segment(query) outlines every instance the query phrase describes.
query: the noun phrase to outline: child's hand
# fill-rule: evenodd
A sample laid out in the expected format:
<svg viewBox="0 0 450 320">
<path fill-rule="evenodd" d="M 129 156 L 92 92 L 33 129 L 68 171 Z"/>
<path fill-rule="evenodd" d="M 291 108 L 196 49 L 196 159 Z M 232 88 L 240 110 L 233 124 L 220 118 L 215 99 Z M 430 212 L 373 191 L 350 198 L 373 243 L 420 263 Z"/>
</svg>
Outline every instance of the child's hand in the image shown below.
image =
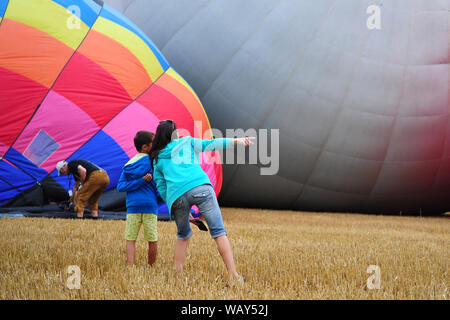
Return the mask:
<svg viewBox="0 0 450 320">
<path fill-rule="evenodd" d="M 242 138 L 236 138 L 232 140 L 232 144 L 235 145 L 242 144 L 240 145 L 248 146 L 254 144 L 253 140 L 257 138 L 254 137 L 246 137 Z"/>
<path fill-rule="evenodd" d="M 150 182 L 152 179 L 152 175 L 149 173 L 148 173 L 143 177 L 146 182 Z"/>
</svg>

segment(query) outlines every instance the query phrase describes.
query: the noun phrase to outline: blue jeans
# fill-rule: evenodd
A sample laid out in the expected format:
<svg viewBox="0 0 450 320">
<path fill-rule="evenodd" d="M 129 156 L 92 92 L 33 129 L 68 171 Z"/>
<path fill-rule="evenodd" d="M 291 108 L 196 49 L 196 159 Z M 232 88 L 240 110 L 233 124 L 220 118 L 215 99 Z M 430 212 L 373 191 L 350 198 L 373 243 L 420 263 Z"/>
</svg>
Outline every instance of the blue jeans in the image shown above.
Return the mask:
<svg viewBox="0 0 450 320">
<path fill-rule="evenodd" d="M 191 208 L 194 204 L 198 207 L 200 212 L 206 220 L 211 236 L 213 239 L 223 235 L 228 235 L 224 227 L 222 216 L 215 193 L 211 185 L 201 185 L 190 190 L 181 196 L 173 203 L 171 211 L 177 226 L 177 238 L 180 240 L 188 240 L 192 235 L 192 231 L 190 227 L 189 217 Z"/>
</svg>

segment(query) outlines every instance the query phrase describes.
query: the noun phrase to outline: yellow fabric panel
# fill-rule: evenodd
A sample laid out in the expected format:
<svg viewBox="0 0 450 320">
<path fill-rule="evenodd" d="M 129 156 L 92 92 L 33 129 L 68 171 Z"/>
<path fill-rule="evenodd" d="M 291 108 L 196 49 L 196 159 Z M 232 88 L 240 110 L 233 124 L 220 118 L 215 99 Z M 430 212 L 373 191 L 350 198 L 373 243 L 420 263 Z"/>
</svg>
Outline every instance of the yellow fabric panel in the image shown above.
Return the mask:
<svg viewBox="0 0 450 320">
<path fill-rule="evenodd" d="M 197 95 L 186 81 L 172 68 L 171 67 L 165 72 L 169 75 L 185 86 L 196 98 L 199 102 L 200 104 L 200 101 Z"/>
<path fill-rule="evenodd" d="M 162 75 L 164 71 L 157 58 L 151 49 L 139 36 L 127 29 L 109 20 L 102 17 L 99 17 L 93 27 L 93 29 L 104 34 L 120 43 L 130 51 L 143 65 L 153 82 L 154 82 Z"/>
<path fill-rule="evenodd" d="M 89 30 L 88 26 L 65 8 L 55 2 L 48 0 L 14 0 L 9 2 L 8 8 L 4 17 L 15 21 L 23 23 L 38 29 L 50 35 L 64 43 L 68 46 L 75 50 L 82 41 Z"/>
</svg>

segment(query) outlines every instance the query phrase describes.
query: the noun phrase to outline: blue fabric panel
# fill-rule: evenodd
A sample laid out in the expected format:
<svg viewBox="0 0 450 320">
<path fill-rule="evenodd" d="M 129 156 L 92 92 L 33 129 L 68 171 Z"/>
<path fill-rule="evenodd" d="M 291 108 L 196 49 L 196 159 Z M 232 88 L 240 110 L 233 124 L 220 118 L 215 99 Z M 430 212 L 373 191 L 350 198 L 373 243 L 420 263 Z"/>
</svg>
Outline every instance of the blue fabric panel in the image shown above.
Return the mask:
<svg viewBox="0 0 450 320">
<path fill-rule="evenodd" d="M 24 171 L 29 175 L 35 178 L 35 180 L 40 181 L 48 175 L 47 171 L 38 167 L 33 163 L 16 150 L 14 148 L 10 148 L 10 149 L 7 153 L 4 158 L 11 162 L 16 166 Z M 4 179 L 11 183 L 12 181 Z"/>
<path fill-rule="evenodd" d="M 2 183 L 0 186 L 0 203 L 3 203 L 9 200 L 19 193 L 18 190 L 23 191 L 35 185 L 37 181 L 19 169 L 13 166 L 5 161 L 0 161 L 0 175 Z M 12 184 L 15 188 L 11 187 Z"/>
<path fill-rule="evenodd" d="M 0 0 L 0 18 L 4 16 L 8 3 L 8 0 Z"/>
<path fill-rule="evenodd" d="M 115 188 L 120 177 L 123 165 L 130 159 L 124 151 L 109 135 L 102 131 L 99 131 L 95 136 L 71 156 L 67 161 L 75 159 L 82 159 L 90 161 L 106 170 L 110 179 L 110 183 L 107 190 Z"/>
<path fill-rule="evenodd" d="M 96 20 L 101 9 L 99 5 L 93 1 L 89 0 L 84 1 L 82 0 L 52 0 L 59 4 L 67 9 L 72 6 L 77 6 L 79 9 L 80 15 L 78 18 L 84 22 L 88 27 L 92 27 Z"/>
<path fill-rule="evenodd" d="M 20 193 L 17 189 L 13 188 L 8 184 L 5 182 L 4 181 L 0 180 L 0 205 L 1 205 L 13 198 Z"/>
</svg>

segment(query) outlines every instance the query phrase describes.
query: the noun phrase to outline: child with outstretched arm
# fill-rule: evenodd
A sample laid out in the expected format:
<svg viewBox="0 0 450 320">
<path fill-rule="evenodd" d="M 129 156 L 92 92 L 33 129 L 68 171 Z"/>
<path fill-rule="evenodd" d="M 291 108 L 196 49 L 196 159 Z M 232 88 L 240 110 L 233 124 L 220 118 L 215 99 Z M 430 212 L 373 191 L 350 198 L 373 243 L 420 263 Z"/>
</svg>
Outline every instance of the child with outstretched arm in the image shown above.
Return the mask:
<svg viewBox="0 0 450 320">
<path fill-rule="evenodd" d="M 207 223 L 211 236 L 215 241 L 219 252 L 231 277 L 239 283 L 243 284 L 243 277 L 237 273 L 231 246 L 224 225 L 220 208 L 213 188 L 209 178 L 200 165 L 201 152 L 213 151 L 232 147 L 239 144 L 246 146 L 253 144 L 254 137 L 205 140 L 196 139 L 189 137 L 179 138 L 175 121 L 166 120 L 159 122 L 150 153 L 150 157 L 154 170 L 154 179 L 162 199 L 167 203 L 170 214 L 174 217 L 177 227 L 177 239 L 174 252 L 174 267 L 181 272 L 184 267 L 189 240 L 192 234 L 189 223 L 189 214 L 192 206 L 196 204 Z"/>
</svg>

